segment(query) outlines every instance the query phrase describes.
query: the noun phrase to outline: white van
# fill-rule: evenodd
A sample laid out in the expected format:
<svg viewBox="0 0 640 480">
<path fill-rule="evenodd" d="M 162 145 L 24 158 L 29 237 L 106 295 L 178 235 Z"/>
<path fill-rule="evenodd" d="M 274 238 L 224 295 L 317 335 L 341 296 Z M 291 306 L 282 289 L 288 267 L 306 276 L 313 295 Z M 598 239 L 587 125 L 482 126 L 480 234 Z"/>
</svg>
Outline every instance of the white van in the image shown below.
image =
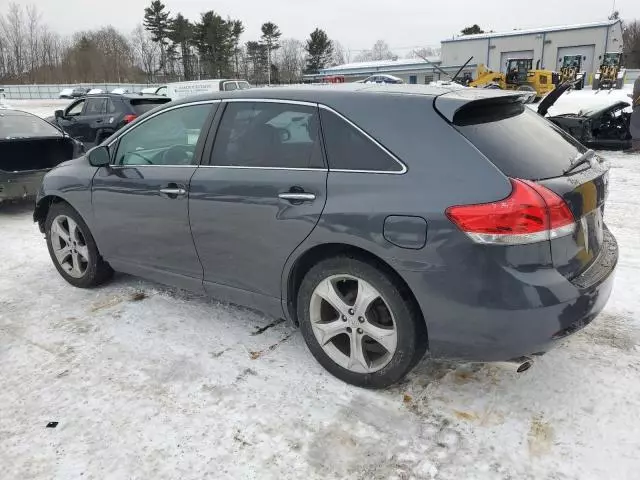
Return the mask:
<svg viewBox="0 0 640 480">
<path fill-rule="evenodd" d="M 173 100 L 181 99 L 187 97 L 207 93 L 223 91 L 229 91 L 241 89 L 246 89 L 250 88 L 250 84 L 246 81 L 242 80 L 224 79 L 216 79 L 212 80 L 203 80 L 183 82 L 170 83 L 157 88 L 155 94 L 169 97 Z"/>
</svg>

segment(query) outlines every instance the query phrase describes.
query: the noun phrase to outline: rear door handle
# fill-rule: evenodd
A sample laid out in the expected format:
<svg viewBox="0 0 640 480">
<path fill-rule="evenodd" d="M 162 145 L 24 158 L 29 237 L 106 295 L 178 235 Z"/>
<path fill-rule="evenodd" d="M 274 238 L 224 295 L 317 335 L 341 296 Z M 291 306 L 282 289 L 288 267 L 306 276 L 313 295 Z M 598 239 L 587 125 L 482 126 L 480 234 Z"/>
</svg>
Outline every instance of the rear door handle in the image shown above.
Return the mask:
<svg viewBox="0 0 640 480">
<path fill-rule="evenodd" d="M 312 193 L 308 193 L 300 192 L 301 193 L 293 192 L 289 192 L 285 193 L 281 193 L 277 196 L 283 200 L 298 202 L 304 202 L 313 201 L 316 199 L 316 195 Z"/>
</svg>

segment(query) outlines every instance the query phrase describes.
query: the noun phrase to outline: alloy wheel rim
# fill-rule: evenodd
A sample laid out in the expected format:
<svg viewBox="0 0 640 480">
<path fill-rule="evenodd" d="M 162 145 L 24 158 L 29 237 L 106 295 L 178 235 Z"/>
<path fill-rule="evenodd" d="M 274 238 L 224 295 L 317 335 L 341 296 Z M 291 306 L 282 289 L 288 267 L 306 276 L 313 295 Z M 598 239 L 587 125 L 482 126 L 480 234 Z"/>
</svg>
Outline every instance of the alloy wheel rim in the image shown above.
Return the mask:
<svg viewBox="0 0 640 480">
<path fill-rule="evenodd" d="M 310 317 L 312 329 L 317 340 L 323 350 L 335 363 L 352 372 L 365 374 L 375 372 L 385 367 L 394 356 L 397 346 L 397 326 L 391 310 L 382 296 L 371 284 L 359 278 L 349 275 L 333 275 L 320 282 L 313 292 L 310 303 Z"/>
<path fill-rule="evenodd" d="M 90 257 L 85 237 L 78 225 L 73 219 L 65 215 L 59 215 L 53 220 L 50 231 L 51 241 L 53 252 L 58 265 L 69 275 L 74 278 L 80 278 L 84 276 L 88 268 Z"/>
</svg>

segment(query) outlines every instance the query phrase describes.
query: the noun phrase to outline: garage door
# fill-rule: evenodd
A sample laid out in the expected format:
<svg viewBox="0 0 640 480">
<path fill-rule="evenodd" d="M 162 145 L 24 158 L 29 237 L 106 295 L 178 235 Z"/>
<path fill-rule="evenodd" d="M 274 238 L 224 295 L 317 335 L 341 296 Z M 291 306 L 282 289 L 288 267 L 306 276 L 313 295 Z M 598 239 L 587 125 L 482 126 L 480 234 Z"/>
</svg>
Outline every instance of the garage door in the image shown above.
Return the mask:
<svg viewBox="0 0 640 480">
<path fill-rule="evenodd" d="M 532 50 L 525 51 L 519 51 L 501 52 L 500 72 L 506 72 L 506 64 L 509 59 L 533 59 L 534 51 Z M 535 63 L 534 66 L 535 69 Z"/>
<path fill-rule="evenodd" d="M 595 45 L 583 45 L 585 46 L 563 47 L 557 49 L 557 54 L 555 70 L 559 71 L 561 67 L 564 56 L 569 56 L 580 55 L 583 57 L 582 62 L 582 70 L 592 74 L 598 66 L 594 63 L 595 51 Z"/>
</svg>

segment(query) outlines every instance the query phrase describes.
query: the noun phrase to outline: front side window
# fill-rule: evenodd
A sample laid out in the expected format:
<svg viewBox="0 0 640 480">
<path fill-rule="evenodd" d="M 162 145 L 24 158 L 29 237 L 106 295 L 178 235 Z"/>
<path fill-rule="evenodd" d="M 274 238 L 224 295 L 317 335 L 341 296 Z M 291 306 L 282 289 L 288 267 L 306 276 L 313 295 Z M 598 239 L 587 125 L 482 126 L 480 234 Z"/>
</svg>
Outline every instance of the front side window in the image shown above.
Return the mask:
<svg viewBox="0 0 640 480">
<path fill-rule="evenodd" d="M 403 166 L 399 163 L 389 154 L 365 135 L 334 113 L 325 110 L 321 110 L 322 127 L 325 140 L 326 151 L 330 169 L 335 170 L 366 171 L 397 173 L 403 171 Z"/>
<path fill-rule="evenodd" d="M 85 100 L 82 100 L 69 107 L 67 111 L 66 116 L 77 116 L 81 114 L 83 110 L 85 102 Z"/>
<path fill-rule="evenodd" d="M 280 103 L 258 102 L 233 102 L 228 104 L 218 130 L 212 156 L 212 164 L 224 166 L 295 168 L 322 168 L 323 164 L 317 107 Z"/>
<path fill-rule="evenodd" d="M 123 135 L 119 142 L 115 161 L 115 165 L 190 165 L 196 163 L 194 157 L 196 145 L 201 134 L 207 118 L 212 108 L 212 104 L 202 104 L 177 108 L 158 115 L 144 122 Z"/>
</svg>

